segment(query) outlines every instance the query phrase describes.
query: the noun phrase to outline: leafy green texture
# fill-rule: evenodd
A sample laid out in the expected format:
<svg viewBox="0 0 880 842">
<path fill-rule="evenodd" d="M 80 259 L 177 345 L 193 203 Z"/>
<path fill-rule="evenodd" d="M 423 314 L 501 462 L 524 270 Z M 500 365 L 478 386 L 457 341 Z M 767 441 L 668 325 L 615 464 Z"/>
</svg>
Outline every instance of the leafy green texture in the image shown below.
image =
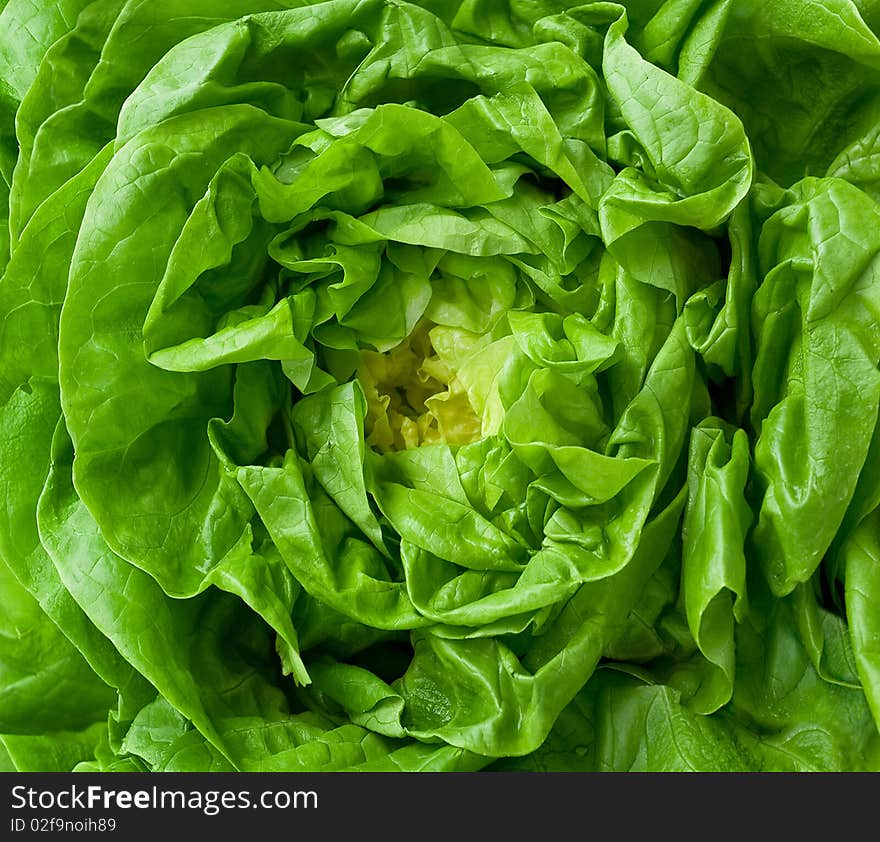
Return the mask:
<svg viewBox="0 0 880 842">
<path fill-rule="evenodd" d="M 269 0 L 10 0 L 0 3 L 0 569 L 0 770 L 727 771 L 880 770 L 880 11 L 846 0 L 626 0 L 622 3 L 484 0 L 273 2 Z"/>
</svg>

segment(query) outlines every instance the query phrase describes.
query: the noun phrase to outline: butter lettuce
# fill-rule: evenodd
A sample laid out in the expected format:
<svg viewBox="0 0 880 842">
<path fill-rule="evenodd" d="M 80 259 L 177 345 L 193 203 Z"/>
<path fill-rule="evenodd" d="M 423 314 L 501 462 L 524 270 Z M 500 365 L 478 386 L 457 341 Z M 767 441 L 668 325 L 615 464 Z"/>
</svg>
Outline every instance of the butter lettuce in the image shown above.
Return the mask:
<svg viewBox="0 0 880 842">
<path fill-rule="evenodd" d="M 838 0 L 629 0 L 610 2 L 181 0 L 0 1 L 0 598 L 0 769 L 68 771 L 880 770 L 880 40 L 875 5 Z"/>
</svg>

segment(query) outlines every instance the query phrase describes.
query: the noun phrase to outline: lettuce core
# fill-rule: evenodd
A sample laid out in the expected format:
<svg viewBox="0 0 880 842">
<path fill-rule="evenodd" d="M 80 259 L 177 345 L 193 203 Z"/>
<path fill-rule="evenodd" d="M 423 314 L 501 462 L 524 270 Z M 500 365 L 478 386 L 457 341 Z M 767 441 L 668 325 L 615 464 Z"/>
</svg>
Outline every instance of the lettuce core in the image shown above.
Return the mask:
<svg viewBox="0 0 880 842">
<path fill-rule="evenodd" d="M 362 351 L 357 376 L 367 398 L 367 412 L 365 418 L 366 443 L 380 451 L 403 450 L 434 442 L 462 445 L 478 440 L 481 436 L 481 425 L 464 388 L 451 367 L 454 361 L 441 358 L 431 344 L 431 325 L 423 321 L 399 345 L 387 352 Z"/>
</svg>

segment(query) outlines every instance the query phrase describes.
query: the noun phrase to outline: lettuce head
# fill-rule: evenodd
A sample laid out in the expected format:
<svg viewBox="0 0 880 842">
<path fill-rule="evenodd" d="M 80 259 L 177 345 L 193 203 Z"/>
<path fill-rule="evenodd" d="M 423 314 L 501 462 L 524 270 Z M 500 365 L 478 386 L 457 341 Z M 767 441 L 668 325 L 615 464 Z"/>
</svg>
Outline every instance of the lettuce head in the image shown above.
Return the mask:
<svg viewBox="0 0 880 842">
<path fill-rule="evenodd" d="M 867 0 L 421 0 L 0 0 L 0 768 L 49 771 L 880 770 L 880 7 Z"/>
</svg>

